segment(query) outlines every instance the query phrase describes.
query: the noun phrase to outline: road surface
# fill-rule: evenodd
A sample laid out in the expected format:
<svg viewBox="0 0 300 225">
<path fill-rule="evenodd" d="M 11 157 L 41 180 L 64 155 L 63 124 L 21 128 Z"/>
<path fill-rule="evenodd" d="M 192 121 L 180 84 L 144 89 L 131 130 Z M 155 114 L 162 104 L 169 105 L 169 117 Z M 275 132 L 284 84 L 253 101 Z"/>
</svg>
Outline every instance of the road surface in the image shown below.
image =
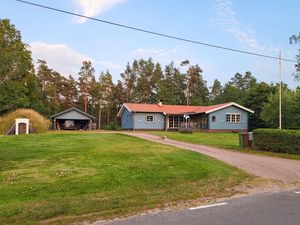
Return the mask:
<svg viewBox="0 0 300 225">
<path fill-rule="evenodd" d="M 300 190 L 296 191 L 292 191 L 272 194 L 268 193 L 260 194 L 232 199 L 227 201 L 216 203 L 212 205 L 191 208 L 175 211 L 168 211 L 157 213 L 152 213 L 141 216 L 136 216 L 125 219 L 120 219 L 108 222 L 97 222 L 93 225 L 300 225 Z"/>
</svg>

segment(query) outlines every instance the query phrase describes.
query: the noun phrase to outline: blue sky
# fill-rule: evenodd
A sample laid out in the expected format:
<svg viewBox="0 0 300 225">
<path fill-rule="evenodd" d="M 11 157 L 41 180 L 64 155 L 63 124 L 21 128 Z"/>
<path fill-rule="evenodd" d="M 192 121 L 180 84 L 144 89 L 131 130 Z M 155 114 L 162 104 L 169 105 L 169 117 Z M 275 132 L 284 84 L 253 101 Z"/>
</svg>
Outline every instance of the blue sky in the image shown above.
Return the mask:
<svg viewBox="0 0 300 225">
<path fill-rule="evenodd" d="M 71 74 L 76 77 L 83 60 L 91 60 L 96 70 L 97 78 L 101 71 L 108 69 L 112 74 L 115 81 L 120 78 L 120 74 L 124 69 L 127 62 L 131 62 L 135 59 L 152 57 L 154 61 L 158 61 L 164 65 L 173 60 L 178 68 L 182 60 L 189 59 L 192 64 L 199 64 L 203 71 L 203 76 L 208 82 L 208 86 L 212 85 L 213 80 L 217 78 L 224 84 L 237 72 L 244 74 L 248 70 L 260 81 L 271 82 L 278 82 L 278 62 L 274 60 L 249 56 L 151 35 L 116 27 L 93 21 L 85 20 L 51 11 L 22 4 L 12 0 L 1 0 L 0 18 L 9 18 L 22 33 L 23 41 L 29 44 L 34 59 L 45 59 L 50 67 L 65 75 Z M 288 39 L 291 35 L 300 32 L 298 20 L 299 16 L 300 1 L 293 0 L 279 1 L 264 1 L 254 0 L 250 1 L 220 0 L 188 0 L 184 1 L 174 0 L 69 0 L 62 1 L 56 0 L 29 0 L 33 2 L 83 14 L 101 19 L 203 42 L 265 54 L 277 56 L 280 48 L 283 58 L 295 59 L 295 55 L 299 46 L 289 44 Z M 294 64 L 283 62 L 282 72 L 283 76 L 283 81 L 293 88 L 300 84 L 293 80 Z"/>
</svg>

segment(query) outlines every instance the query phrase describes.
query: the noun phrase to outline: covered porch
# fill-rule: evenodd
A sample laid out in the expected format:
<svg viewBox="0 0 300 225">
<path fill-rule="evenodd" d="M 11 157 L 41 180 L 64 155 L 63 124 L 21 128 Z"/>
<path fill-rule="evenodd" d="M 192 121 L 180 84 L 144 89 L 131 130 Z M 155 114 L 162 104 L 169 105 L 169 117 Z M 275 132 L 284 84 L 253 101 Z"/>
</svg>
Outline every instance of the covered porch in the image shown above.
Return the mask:
<svg viewBox="0 0 300 225">
<path fill-rule="evenodd" d="M 192 114 L 174 115 L 170 115 L 172 114 L 166 115 L 166 130 L 178 130 L 182 128 L 187 128 L 200 131 L 204 131 L 208 130 L 208 115 L 203 113 L 201 114 Z"/>
</svg>

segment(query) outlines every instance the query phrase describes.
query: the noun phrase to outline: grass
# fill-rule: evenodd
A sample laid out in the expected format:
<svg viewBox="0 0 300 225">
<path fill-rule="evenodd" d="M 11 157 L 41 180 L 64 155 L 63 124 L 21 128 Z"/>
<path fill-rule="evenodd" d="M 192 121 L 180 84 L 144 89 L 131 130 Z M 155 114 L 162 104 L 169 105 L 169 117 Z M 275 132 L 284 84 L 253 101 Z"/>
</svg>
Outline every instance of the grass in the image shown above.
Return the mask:
<svg viewBox="0 0 300 225">
<path fill-rule="evenodd" d="M 232 188 L 246 180 L 251 180 L 251 176 L 246 174 L 242 171 L 206 156 L 193 152 L 182 150 L 169 146 L 159 144 L 121 134 L 66 133 L 68 134 L 47 133 L 43 134 L 11 136 L 0 136 L 0 224 L 68 224 L 72 222 L 86 220 L 91 221 L 101 218 L 110 218 L 131 214 L 165 206 L 180 201 L 186 201 L 198 198 L 210 198 L 227 196 L 233 193 Z"/>
<path fill-rule="evenodd" d="M 172 132 L 158 131 L 154 131 L 156 132 L 151 132 L 152 134 L 160 136 L 166 136 L 171 139 L 190 143 L 206 145 L 220 148 L 231 149 L 239 149 L 239 143 L 238 134 L 236 133 L 218 133 L 200 132 L 186 133 Z"/>
<path fill-rule="evenodd" d="M 285 153 L 277 153 L 265 151 L 261 151 L 248 148 L 243 148 L 239 147 L 239 138 L 238 133 L 219 133 L 199 132 L 195 132 L 191 134 L 187 133 L 171 132 L 159 131 L 155 131 L 150 133 L 158 136 L 165 136 L 170 139 L 181 141 L 194 144 L 200 144 L 220 148 L 233 150 L 246 153 L 259 155 L 263 155 L 275 157 L 285 158 L 289 159 L 300 160 L 300 155 L 297 155 Z"/>
</svg>

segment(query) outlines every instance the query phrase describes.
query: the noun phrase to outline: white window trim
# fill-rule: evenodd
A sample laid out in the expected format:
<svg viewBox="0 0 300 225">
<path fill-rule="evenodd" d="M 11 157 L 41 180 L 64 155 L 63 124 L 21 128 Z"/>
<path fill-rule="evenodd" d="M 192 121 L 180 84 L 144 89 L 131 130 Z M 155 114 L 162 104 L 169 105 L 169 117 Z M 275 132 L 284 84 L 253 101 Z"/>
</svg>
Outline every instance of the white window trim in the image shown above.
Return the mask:
<svg viewBox="0 0 300 225">
<path fill-rule="evenodd" d="M 145 122 L 151 124 L 155 123 L 155 115 L 150 114 L 146 114 L 145 117 Z M 153 121 L 151 122 L 147 121 L 147 117 L 149 116 L 153 117 Z"/>
<path fill-rule="evenodd" d="M 241 113 L 226 113 L 226 115 L 225 119 L 226 123 L 233 123 L 237 124 L 241 123 L 242 119 L 242 117 Z M 227 115 L 230 115 L 230 121 L 227 121 Z M 240 119 L 237 123 L 237 115 L 241 116 L 240 117 Z M 232 119 L 232 115 L 235 115 L 235 120 L 233 121 Z"/>
</svg>

